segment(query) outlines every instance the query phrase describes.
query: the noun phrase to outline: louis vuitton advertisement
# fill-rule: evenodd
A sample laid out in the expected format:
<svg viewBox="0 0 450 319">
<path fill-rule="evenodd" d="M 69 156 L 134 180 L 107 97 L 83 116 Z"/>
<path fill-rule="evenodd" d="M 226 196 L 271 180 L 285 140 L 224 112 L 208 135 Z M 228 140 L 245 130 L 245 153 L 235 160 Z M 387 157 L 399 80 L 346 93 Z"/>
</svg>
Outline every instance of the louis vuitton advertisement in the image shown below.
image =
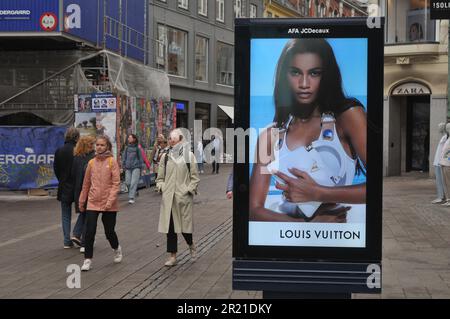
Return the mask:
<svg viewBox="0 0 450 319">
<path fill-rule="evenodd" d="M 344 247 L 365 247 L 366 150 L 367 144 L 366 136 L 367 126 L 366 116 L 367 102 L 367 39 L 349 38 L 332 39 L 322 38 L 300 38 L 296 39 L 251 39 L 250 92 L 250 127 L 267 128 L 250 139 L 250 154 L 255 154 L 256 161 L 250 169 L 249 245 Z M 255 152 L 262 149 L 269 149 L 267 157 Z"/>
</svg>

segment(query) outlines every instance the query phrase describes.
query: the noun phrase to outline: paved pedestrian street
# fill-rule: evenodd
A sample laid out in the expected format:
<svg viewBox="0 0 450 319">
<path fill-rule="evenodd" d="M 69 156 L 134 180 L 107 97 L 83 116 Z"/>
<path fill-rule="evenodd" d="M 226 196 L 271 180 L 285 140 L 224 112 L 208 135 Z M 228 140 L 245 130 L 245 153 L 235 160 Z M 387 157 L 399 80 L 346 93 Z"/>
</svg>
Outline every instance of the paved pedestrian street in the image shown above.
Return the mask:
<svg viewBox="0 0 450 319">
<path fill-rule="evenodd" d="M 160 196 L 151 189 L 142 189 L 134 205 L 128 205 L 126 194 L 120 195 L 121 210 L 119 214 L 116 229 L 124 254 L 123 263 L 113 264 L 113 253 L 106 239 L 100 221 L 97 232 L 92 270 L 81 275 L 81 288 L 69 289 L 66 282 L 70 274 L 65 271 L 70 264 L 82 264 L 83 256 L 78 249 L 63 249 L 59 202 L 53 197 L 29 197 L 23 194 L 0 193 L 0 298 L 106 298 L 139 299 L 158 298 L 209 299 L 218 298 L 261 299 L 263 293 L 254 291 L 233 291 L 231 287 L 232 257 L 232 201 L 225 199 L 225 188 L 230 166 L 223 166 L 219 175 L 201 174 L 200 195 L 195 199 L 194 216 L 194 241 L 197 245 L 198 257 L 195 262 L 191 261 L 187 245 L 179 235 L 178 265 L 171 268 L 163 267 L 167 257 L 165 235 L 157 232 Z M 383 261 L 383 295 L 354 295 L 353 298 L 450 298 L 450 208 L 429 204 L 434 198 L 434 181 L 419 173 L 401 177 L 385 178 L 384 185 Z M 73 214 L 73 225 L 77 217 Z"/>
</svg>

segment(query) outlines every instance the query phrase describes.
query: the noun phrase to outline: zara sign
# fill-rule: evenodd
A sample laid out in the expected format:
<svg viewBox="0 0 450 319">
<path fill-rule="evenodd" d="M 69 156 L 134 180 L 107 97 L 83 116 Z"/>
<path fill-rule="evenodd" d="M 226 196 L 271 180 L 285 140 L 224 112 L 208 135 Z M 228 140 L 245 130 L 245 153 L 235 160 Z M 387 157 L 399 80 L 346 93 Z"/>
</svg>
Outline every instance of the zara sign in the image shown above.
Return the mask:
<svg viewBox="0 0 450 319">
<path fill-rule="evenodd" d="M 420 95 L 430 95 L 431 93 L 430 89 L 422 84 L 413 82 L 407 82 L 409 83 L 404 83 L 398 86 L 393 90 L 392 95 L 397 96 L 401 96 Z"/>
</svg>

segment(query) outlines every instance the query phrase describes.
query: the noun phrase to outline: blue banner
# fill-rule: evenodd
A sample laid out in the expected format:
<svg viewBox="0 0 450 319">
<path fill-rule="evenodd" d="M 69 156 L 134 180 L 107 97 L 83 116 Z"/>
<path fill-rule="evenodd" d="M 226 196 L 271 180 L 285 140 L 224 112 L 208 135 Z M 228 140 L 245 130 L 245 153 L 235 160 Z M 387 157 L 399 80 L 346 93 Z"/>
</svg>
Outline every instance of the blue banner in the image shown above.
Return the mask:
<svg viewBox="0 0 450 319">
<path fill-rule="evenodd" d="M 59 0 L 0 0 L 0 32 L 44 32 L 59 31 Z"/>
<path fill-rule="evenodd" d="M 19 190 L 41 188 L 49 188 L 56 187 L 58 183 L 53 170 L 54 155 L 57 149 L 64 144 L 64 139 L 65 127 L 0 127 L 0 189 Z"/>
</svg>

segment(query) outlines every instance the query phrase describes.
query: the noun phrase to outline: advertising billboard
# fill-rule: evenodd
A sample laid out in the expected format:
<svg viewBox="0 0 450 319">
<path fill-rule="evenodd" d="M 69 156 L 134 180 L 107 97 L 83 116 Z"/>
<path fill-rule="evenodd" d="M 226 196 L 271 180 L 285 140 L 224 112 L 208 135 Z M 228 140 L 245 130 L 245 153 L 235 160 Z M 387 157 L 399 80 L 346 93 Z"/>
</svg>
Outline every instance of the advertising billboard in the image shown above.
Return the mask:
<svg viewBox="0 0 450 319">
<path fill-rule="evenodd" d="M 235 163 L 235 189 L 233 253 L 234 258 L 262 259 L 347 261 L 381 261 L 381 200 L 383 47 L 383 31 L 368 28 L 365 19 L 332 19 L 296 20 L 282 19 L 270 21 L 241 19 L 236 23 L 236 126 L 248 132 L 245 163 Z"/>
<path fill-rule="evenodd" d="M 63 127 L 14 127 L 0 127 L 0 189 L 19 190 L 45 188 L 52 188 L 57 186 L 58 182 L 54 173 L 53 164 L 55 151 L 64 144 L 64 134 L 67 128 Z"/>
<path fill-rule="evenodd" d="M 2 0 L 0 3 L 0 32 L 44 32 L 59 31 L 59 1 L 55 0 L 42 0 L 38 1 L 32 0 Z"/>
</svg>

